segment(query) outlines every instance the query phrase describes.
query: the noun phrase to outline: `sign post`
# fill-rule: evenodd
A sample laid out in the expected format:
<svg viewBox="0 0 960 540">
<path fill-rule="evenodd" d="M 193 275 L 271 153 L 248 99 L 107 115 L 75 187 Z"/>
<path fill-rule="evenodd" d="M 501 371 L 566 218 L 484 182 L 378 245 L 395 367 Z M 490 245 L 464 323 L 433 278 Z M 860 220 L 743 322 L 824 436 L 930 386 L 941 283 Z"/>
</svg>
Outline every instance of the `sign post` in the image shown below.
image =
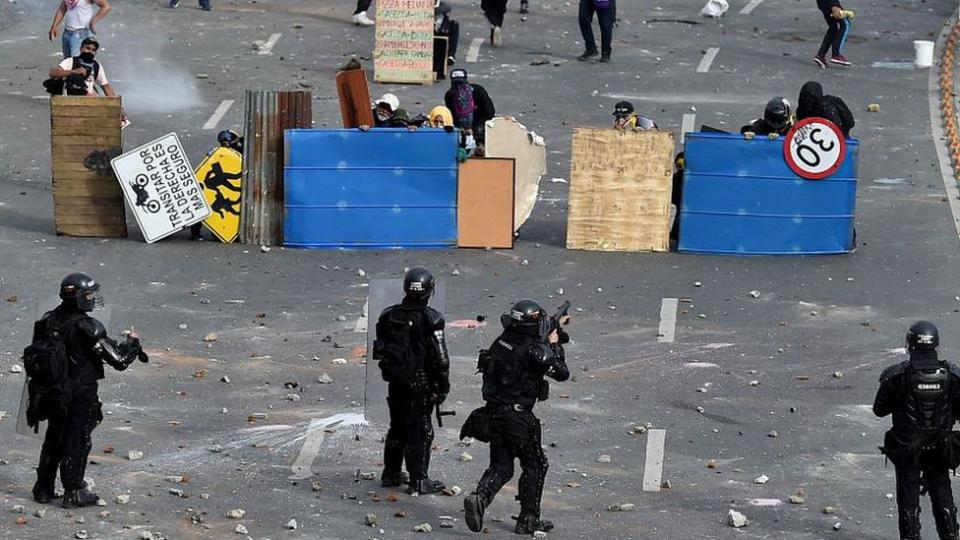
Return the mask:
<svg viewBox="0 0 960 540">
<path fill-rule="evenodd" d="M 134 214 L 147 243 L 153 243 L 207 218 L 212 213 L 176 133 L 171 133 L 111 160 L 111 165 L 116 175 L 128 205 Z"/>
<path fill-rule="evenodd" d="M 378 0 L 377 4 L 374 61 L 374 81 L 380 83 L 432 83 L 434 79 L 433 64 L 434 36 L 434 0 Z"/>
<path fill-rule="evenodd" d="M 784 157 L 787 164 L 797 175 L 810 180 L 818 180 L 828 177 L 838 170 L 845 160 L 846 154 L 845 138 L 839 128 L 827 119 L 816 117 L 804 119 L 793 126 L 786 136 L 784 144 Z"/>
</svg>

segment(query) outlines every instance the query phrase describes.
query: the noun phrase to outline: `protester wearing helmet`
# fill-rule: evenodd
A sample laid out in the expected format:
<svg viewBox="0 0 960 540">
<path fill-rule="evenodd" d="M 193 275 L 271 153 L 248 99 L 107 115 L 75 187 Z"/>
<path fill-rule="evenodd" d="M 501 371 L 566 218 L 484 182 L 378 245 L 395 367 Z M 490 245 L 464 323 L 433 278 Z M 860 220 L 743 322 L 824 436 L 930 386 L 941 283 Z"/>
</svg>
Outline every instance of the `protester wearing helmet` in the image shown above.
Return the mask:
<svg viewBox="0 0 960 540">
<path fill-rule="evenodd" d="M 103 419 L 98 393 L 98 381 L 104 378 L 104 362 L 119 371 L 125 370 L 136 358 L 146 363 L 148 359 L 141 347 L 138 336 L 132 332 L 119 344 L 108 337 L 104 325 L 87 314 L 104 304 L 98 293 L 101 285 L 84 273 L 75 273 L 63 278 L 60 287 L 61 304 L 34 323 L 33 342 L 24 352 L 24 367 L 29 377 L 28 388 L 27 423 L 37 431 L 40 421 L 48 421 L 37 469 L 37 480 L 32 491 L 35 501 L 44 505 L 55 498 L 55 484 L 58 468 L 64 489 L 61 505 L 66 509 L 97 504 L 98 496 L 88 491 L 84 478 L 88 457 L 92 447 L 91 432 Z"/>
<path fill-rule="evenodd" d="M 498 492 L 514 475 L 514 459 L 519 459 L 522 471 L 518 484 L 520 511 L 515 528 L 515 533 L 528 535 L 538 531 L 546 532 L 553 528 L 553 523 L 541 518 L 541 499 L 548 462 L 542 446 L 540 421 L 533 413 L 534 404 L 549 398 L 549 386 L 545 376 L 561 382 L 570 378 L 562 345 L 570 340 L 561 327 L 569 322 L 569 316 L 562 317 L 554 327 L 544 325 L 548 316 L 536 301 L 526 299 L 517 302 L 500 318 L 504 331 L 487 350 L 480 350 L 478 369 L 483 375 L 482 396 L 487 405 L 471 414 L 471 418 L 483 417 L 484 421 L 474 424 L 468 418 L 460 437 L 477 437 L 467 425 L 485 425 L 486 434 L 478 435 L 490 442 L 490 464 L 479 480 L 476 490 L 464 499 L 465 520 L 469 529 L 475 532 L 483 530 L 483 515 Z"/>
<path fill-rule="evenodd" d="M 443 483 L 428 477 L 432 441 L 434 437 L 432 414 L 435 406 L 443 402 L 450 390 L 449 375 L 449 359 L 444 334 L 445 321 L 441 313 L 427 306 L 436 285 L 434 277 L 426 269 L 417 267 L 409 270 L 404 277 L 402 302 L 385 309 L 378 318 L 373 353 L 384 379 L 388 384 L 387 400 L 390 418 L 390 426 L 384 442 L 384 468 L 380 477 L 383 487 L 397 487 L 409 482 L 407 492 L 422 494 L 439 492 L 446 487 Z M 404 463 L 409 474 L 406 478 L 403 471 Z"/>
<path fill-rule="evenodd" d="M 951 488 L 950 470 L 960 466 L 960 433 L 951 430 L 960 413 L 960 367 L 938 357 L 939 334 L 936 325 L 927 321 L 918 321 L 909 328 L 905 338 L 908 360 L 889 367 L 882 372 L 873 410 L 878 417 L 892 416 L 892 429 L 886 432 L 882 451 L 895 466 L 899 531 L 901 540 L 920 540 L 920 512 L 919 497 L 922 485 L 929 494 L 939 540 L 959 540 L 956 509 Z"/>
<path fill-rule="evenodd" d="M 762 118 L 755 120 L 750 124 L 743 126 L 740 131 L 744 135 L 751 133 L 755 135 L 765 135 L 775 138 L 786 134 L 793 125 L 793 117 L 790 103 L 785 97 L 774 97 L 767 102 L 764 109 L 764 113 Z"/>
<path fill-rule="evenodd" d="M 626 101 L 616 103 L 613 114 L 614 118 L 614 127 L 619 130 L 624 131 L 629 129 L 635 131 L 657 130 L 658 126 L 654 121 L 635 112 L 633 104 Z"/>
<path fill-rule="evenodd" d="M 416 125 L 411 122 L 406 111 L 400 107 L 400 101 L 398 97 L 391 93 L 386 93 L 374 102 L 372 111 L 374 120 L 374 127 L 383 128 L 406 128 L 412 130 L 416 130 Z M 364 131 L 369 130 L 371 126 L 361 124 L 360 129 Z"/>
</svg>

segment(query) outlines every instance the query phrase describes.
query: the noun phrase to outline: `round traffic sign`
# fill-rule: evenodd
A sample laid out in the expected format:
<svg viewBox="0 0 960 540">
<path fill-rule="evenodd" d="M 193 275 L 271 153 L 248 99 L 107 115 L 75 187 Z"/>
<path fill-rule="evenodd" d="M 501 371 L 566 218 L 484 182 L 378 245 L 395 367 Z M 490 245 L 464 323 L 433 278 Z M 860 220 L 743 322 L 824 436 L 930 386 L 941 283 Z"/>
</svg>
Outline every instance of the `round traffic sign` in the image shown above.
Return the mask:
<svg viewBox="0 0 960 540">
<path fill-rule="evenodd" d="M 785 137 L 784 148 L 784 157 L 789 167 L 798 175 L 807 179 L 818 180 L 831 175 L 841 166 L 845 159 L 846 154 L 845 139 L 839 128 L 832 122 L 824 118 L 812 117 L 803 120 L 794 125 Z"/>
</svg>

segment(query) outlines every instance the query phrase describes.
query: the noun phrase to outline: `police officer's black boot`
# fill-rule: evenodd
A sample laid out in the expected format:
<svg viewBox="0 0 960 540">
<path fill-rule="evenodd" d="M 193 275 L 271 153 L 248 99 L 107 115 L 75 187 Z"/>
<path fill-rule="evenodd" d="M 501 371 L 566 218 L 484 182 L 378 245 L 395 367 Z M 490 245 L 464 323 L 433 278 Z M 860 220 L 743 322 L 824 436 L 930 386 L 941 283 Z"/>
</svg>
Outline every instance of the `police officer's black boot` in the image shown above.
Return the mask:
<svg viewBox="0 0 960 540">
<path fill-rule="evenodd" d="M 407 491 L 408 494 L 418 493 L 419 494 L 430 494 L 439 492 L 446 488 L 445 484 L 439 481 L 430 479 L 428 475 L 432 437 L 432 432 L 430 436 L 421 441 L 416 444 L 408 444 L 405 449 L 405 459 L 410 476 L 410 482 Z"/>
<path fill-rule="evenodd" d="M 474 532 L 481 532 L 483 528 L 483 520 L 485 509 L 490 502 L 492 498 L 484 495 L 475 491 L 464 498 L 465 521 L 469 529 Z"/>
<path fill-rule="evenodd" d="M 518 534 L 530 535 L 538 531 L 548 532 L 554 528 L 553 523 L 547 520 L 543 520 L 535 514 L 522 511 L 518 517 L 514 532 Z"/>
<path fill-rule="evenodd" d="M 64 493 L 62 503 L 62 507 L 66 509 L 90 506 L 95 505 L 99 499 L 97 495 L 86 489 L 84 478 L 85 466 L 86 458 L 64 457 L 60 464 L 61 480 L 64 486 Z"/>
<path fill-rule="evenodd" d="M 912 508 L 899 508 L 899 528 L 901 540 L 921 540 L 920 529 L 920 507 L 914 507 Z"/>
<path fill-rule="evenodd" d="M 381 477 L 381 483 L 383 487 L 398 487 L 409 482 L 409 476 L 402 469 L 404 453 L 404 446 L 402 442 L 390 438 L 386 438 L 384 446 L 384 468 Z"/>
<path fill-rule="evenodd" d="M 960 532 L 958 532 L 957 511 L 957 507 L 949 507 L 945 508 L 934 508 L 935 523 L 940 540 L 960 540 Z"/>
<path fill-rule="evenodd" d="M 424 477 L 422 478 L 417 478 L 411 477 L 407 492 L 409 494 L 417 493 L 420 494 L 428 494 L 437 493 L 447 488 L 443 482 Z"/>
<path fill-rule="evenodd" d="M 36 502 L 42 504 L 46 504 L 56 497 L 55 492 L 55 481 L 60 460 L 59 456 L 55 456 L 41 452 L 37 468 L 37 479 L 32 491 L 33 497 Z"/>
</svg>

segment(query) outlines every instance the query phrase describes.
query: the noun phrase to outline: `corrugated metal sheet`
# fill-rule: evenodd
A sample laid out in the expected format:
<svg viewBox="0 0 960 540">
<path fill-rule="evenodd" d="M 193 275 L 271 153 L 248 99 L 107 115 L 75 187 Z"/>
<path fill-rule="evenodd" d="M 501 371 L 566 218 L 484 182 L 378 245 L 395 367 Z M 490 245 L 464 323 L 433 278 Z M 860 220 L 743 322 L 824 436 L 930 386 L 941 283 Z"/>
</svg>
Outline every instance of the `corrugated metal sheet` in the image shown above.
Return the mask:
<svg viewBox="0 0 960 540">
<path fill-rule="evenodd" d="M 791 255 L 844 253 L 852 250 L 857 182 L 858 141 L 846 140 L 847 155 L 842 165 L 833 175 L 822 180 L 807 180 L 795 175 L 783 158 L 783 139 L 773 140 L 762 138 L 747 140 L 739 135 L 689 132 L 686 136 L 685 150 L 686 166 L 680 222 L 678 251 L 742 255 Z"/>
<path fill-rule="evenodd" d="M 312 127 L 312 102 L 311 93 L 306 91 L 246 91 L 245 120 L 244 174 L 242 188 L 242 207 L 240 230 L 240 241 L 247 244 L 280 245 L 283 241 L 283 134 L 285 129 Z"/>
<path fill-rule="evenodd" d="M 434 129 L 422 129 L 412 132 L 402 129 L 374 129 L 367 132 L 345 129 L 289 130 L 286 135 L 285 178 L 285 246 L 323 248 L 398 248 L 407 247 L 430 248 L 451 247 L 456 244 L 457 154 L 457 133 Z"/>
</svg>

